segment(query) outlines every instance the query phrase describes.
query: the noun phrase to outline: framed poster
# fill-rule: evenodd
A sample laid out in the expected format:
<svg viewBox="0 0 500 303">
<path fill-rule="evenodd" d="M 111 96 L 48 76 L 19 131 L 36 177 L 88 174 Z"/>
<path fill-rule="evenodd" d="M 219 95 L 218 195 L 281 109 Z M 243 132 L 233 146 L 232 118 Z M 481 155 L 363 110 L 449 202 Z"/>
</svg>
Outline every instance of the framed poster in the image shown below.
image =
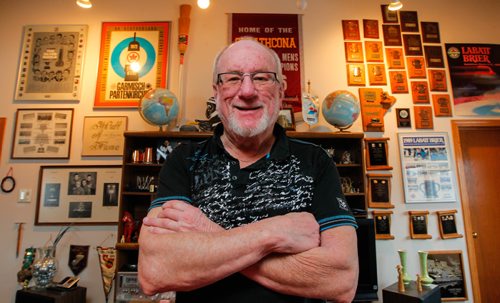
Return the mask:
<svg viewBox="0 0 500 303">
<path fill-rule="evenodd" d="M 398 24 L 382 24 L 384 42 L 385 46 L 402 46 L 402 41 L 400 25 Z"/>
<path fill-rule="evenodd" d="M 372 85 L 386 85 L 387 83 L 386 73 L 384 64 L 368 64 L 368 72 L 369 84 Z"/>
<path fill-rule="evenodd" d="M 418 15 L 416 11 L 399 11 L 399 15 L 401 20 L 401 30 L 404 32 L 419 32 L 419 28 Z"/>
<path fill-rule="evenodd" d="M 101 36 L 101 46 L 94 107 L 111 108 L 118 108 L 137 107 L 139 101 L 148 90 L 155 88 L 166 88 L 167 81 L 170 22 L 103 22 Z"/>
<path fill-rule="evenodd" d="M 84 117 L 83 132 L 82 156 L 123 156 L 123 148 L 124 140 L 123 133 L 127 128 L 128 116 L 89 116 Z"/>
<path fill-rule="evenodd" d="M 443 211 L 436 211 L 438 218 L 438 222 L 440 234 L 442 239 L 461 238 L 464 236 L 457 232 L 456 219 L 455 215 L 457 212 L 457 210 L 445 210 Z"/>
<path fill-rule="evenodd" d="M 439 27 L 439 23 L 437 22 L 421 22 L 422 39 L 424 43 L 441 43 L 440 36 Z"/>
<path fill-rule="evenodd" d="M 397 23 L 399 22 L 398 13 L 397 11 L 393 11 L 388 9 L 388 5 L 381 5 L 381 8 L 383 23 Z"/>
<path fill-rule="evenodd" d="M 277 122 L 286 130 L 295 130 L 295 123 L 294 119 L 293 110 L 292 108 L 284 108 L 280 110 Z"/>
<path fill-rule="evenodd" d="M 383 51 L 382 42 L 378 41 L 365 41 L 366 61 L 369 62 L 383 62 L 384 57 L 383 55 Z"/>
<path fill-rule="evenodd" d="M 451 117 L 452 115 L 452 111 L 450 97 L 448 94 L 433 94 L 432 97 L 434 111 L 434 115 L 437 117 Z"/>
<path fill-rule="evenodd" d="M 363 30 L 364 38 L 379 39 L 379 33 L 378 20 L 374 19 L 363 19 Z"/>
<path fill-rule="evenodd" d="M 109 166 L 100 165 L 98 166 L 41 166 L 39 174 L 38 195 L 35 225 L 65 225 L 69 224 L 82 225 L 110 225 L 117 224 L 118 218 L 118 201 L 121 179 L 121 165 Z"/>
<path fill-rule="evenodd" d="M 429 211 L 408 211 L 409 215 L 410 235 L 411 239 L 430 239 L 433 237 L 428 234 L 428 217 Z"/>
<path fill-rule="evenodd" d="M 430 91 L 436 91 L 443 92 L 447 91 L 447 87 L 446 74 L 445 70 L 429 69 L 428 72 L 428 76 L 430 88 Z"/>
<path fill-rule="evenodd" d="M 415 126 L 416 129 L 433 129 L 433 118 L 432 107 L 430 106 L 414 106 Z"/>
<path fill-rule="evenodd" d="M 363 62 L 358 64 L 347 64 L 347 73 L 348 85 L 351 86 L 363 86 L 366 84 L 365 69 Z"/>
<path fill-rule="evenodd" d="M 81 91 L 83 63 L 86 45 L 88 25 L 26 25 L 24 29 L 22 47 L 22 54 L 20 60 L 15 96 L 15 100 L 46 101 L 79 101 Z"/>
<path fill-rule="evenodd" d="M 393 212 L 389 210 L 379 211 L 374 210 L 372 213 L 375 227 L 375 236 L 377 240 L 390 240 L 394 239 L 394 237 L 391 233 L 391 217 L 393 213 Z"/>
<path fill-rule="evenodd" d="M 407 56 L 421 56 L 423 55 L 423 51 L 422 47 L 421 38 L 419 34 L 403 34 L 403 43 L 406 57 Z"/>
<path fill-rule="evenodd" d="M 342 20 L 342 24 L 343 34 L 344 40 L 360 40 L 359 20 Z"/>
<path fill-rule="evenodd" d="M 425 79 L 426 77 L 426 70 L 425 66 L 424 57 L 407 57 L 408 73 L 409 78 L 414 79 Z"/>
<path fill-rule="evenodd" d="M 39 159 L 43 158 L 50 159 L 68 159 L 70 151 L 71 143 L 73 116 L 73 108 L 64 108 L 60 109 L 17 109 L 16 116 L 15 129 L 13 137 L 11 159 Z"/>
<path fill-rule="evenodd" d="M 389 138 L 365 138 L 365 149 L 367 170 L 392 170 L 392 167 L 388 163 L 388 142 Z"/>
<path fill-rule="evenodd" d="M 391 69 L 404 69 L 405 67 L 405 62 L 402 48 L 386 48 L 386 53 L 388 68 Z"/>
<path fill-rule="evenodd" d="M 442 50 L 441 46 L 438 46 L 424 45 L 424 51 L 426 62 L 427 67 L 432 68 L 444 68 L 444 62 Z"/>
<path fill-rule="evenodd" d="M 430 99 L 428 85 L 427 81 L 411 81 L 412 100 L 414 104 L 420 104 L 424 103 L 426 104 L 430 103 Z"/>
<path fill-rule="evenodd" d="M 398 137 L 405 197 L 406 203 L 450 202 L 456 202 L 456 189 L 454 172 L 452 171 L 453 167 L 453 162 L 447 133 L 443 132 L 431 132 L 427 133 L 398 133 Z"/>
<path fill-rule="evenodd" d="M 456 301 L 465 301 L 468 299 L 464 273 L 463 258 L 462 251 L 458 250 L 441 250 L 439 251 L 428 251 L 427 260 L 427 267 L 429 276 L 435 280 L 432 282 L 440 287 L 441 299 L 443 302 Z"/>
<path fill-rule="evenodd" d="M 349 62 L 364 62 L 363 47 L 361 42 L 345 42 L 344 45 L 345 45 L 345 49 L 346 61 Z"/>
<path fill-rule="evenodd" d="M 399 93 L 408 93 L 408 88 L 407 75 L 405 70 L 398 70 L 396 71 L 389 71 L 389 76 L 391 88 L 391 92 L 394 94 Z"/>
<path fill-rule="evenodd" d="M 392 175 L 388 174 L 372 174 L 367 174 L 368 182 L 368 201 L 369 199 L 368 207 L 373 208 L 394 208 L 394 205 L 390 202 L 391 194 L 391 182 Z"/>
</svg>

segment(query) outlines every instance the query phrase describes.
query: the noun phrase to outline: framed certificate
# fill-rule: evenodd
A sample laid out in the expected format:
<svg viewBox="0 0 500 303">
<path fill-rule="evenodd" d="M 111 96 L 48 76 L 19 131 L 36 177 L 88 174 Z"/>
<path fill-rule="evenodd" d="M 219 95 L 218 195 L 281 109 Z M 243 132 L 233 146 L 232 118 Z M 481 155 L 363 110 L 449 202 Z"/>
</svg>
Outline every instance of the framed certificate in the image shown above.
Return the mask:
<svg viewBox="0 0 500 303">
<path fill-rule="evenodd" d="M 348 85 L 351 86 L 365 86 L 366 82 L 365 73 L 366 75 L 364 64 L 362 63 L 358 63 L 360 64 L 347 64 L 346 69 L 347 67 L 347 71 Z"/>
<path fill-rule="evenodd" d="M 398 24 L 382 24 L 384 42 L 385 46 L 402 46 L 402 41 L 400 25 Z"/>
<path fill-rule="evenodd" d="M 441 43 L 440 36 L 439 27 L 439 23 L 437 22 L 421 22 L 422 39 L 424 43 Z"/>
<path fill-rule="evenodd" d="M 411 239 L 430 239 L 433 237 L 428 234 L 428 217 L 429 211 L 408 211 L 409 215 L 410 235 Z"/>
<path fill-rule="evenodd" d="M 365 138 L 365 150 L 367 170 L 392 170 L 392 168 L 388 162 L 388 142 L 389 138 Z"/>
<path fill-rule="evenodd" d="M 390 69 L 404 69 L 405 67 L 405 61 L 402 48 L 386 48 L 386 55 L 388 67 Z"/>
<path fill-rule="evenodd" d="M 368 207 L 373 208 L 394 208 L 394 205 L 390 203 L 391 191 L 391 185 L 390 181 L 392 176 L 389 174 L 367 174 L 368 182 L 368 196 L 369 200 Z"/>
<path fill-rule="evenodd" d="M 414 106 L 415 126 L 416 129 L 433 129 L 433 120 L 432 107 L 430 106 Z"/>
<path fill-rule="evenodd" d="M 404 32 L 419 32 L 419 30 L 418 15 L 416 11 L 399 11 L 399 13 L 401 21 L 401 30 Z"/>
<path fill-rule="evenodd" d="M 406 71 L 402 70 L 397 70 L 399 71 L 389 71 L 389 76 L 391 87 L 391 91 L 393 94 L 400 93 L 408 93 L 408 85 Z"/>
<path fill-rule="evenodd" d="M 430 103 L 430 99 L 429 95 L 428 84 L 426 81 L 411 81 L 411 83 L 412 99 L 414 104 L 425 104 Z"/>
<path fill-rule="evenodd" d="M 379 39 L 379 33 L 378 20 L 370 19 L 363 19 L 363 30 L 364 38 Z"/>
<path fill-rule="evenodd" d="M 437 117 L 451 117 L 452 115 L 452 111 L 450 97 L 448 94 L 433 94 L 432 97 L 434 111 L 434 115 Z"/>
<path fill-rule="evenodd" d="M 359 20 L 342 20 L 343 36 L 345 41 L 346 40 L 360 40 Z"/>
<path fill-rule="evenodd" d="M 441 238 L 444 239 L 458 238 L 462 238 L 464 236 L 457 232 L 456 219 L 455 215 L 457 212 L 457 210 L 445 210 L 441 211 L 436 211 L 438 218 L 439 229 Z"/>
<path fill-rule="evenodd" d="M 447 91 L 447 87 L 446 74 L 445 70 L 441 69 L 429 69 L 428 72 L 428 76 L 430 88 L 430 91 L 436 91 L 443 92 Z"/>
<path fill-rule="evenodd" d="M 375 228 L 375 235 L 377 240 L 390 240 L 394 239 L 394 237 L 391 233 L 391 217 L 393 213 L 392 211 L 388 210 L 379 211 L 377 210 L 372 211 L 372 212 Z"/>
<path fill-rule="evenodd" d="M 15 100 L 46 101 L 79 101 L 82 85 L 82 73 L 87 37 L 88 25 L 29 25 L 24 27 L 22 50 L 15 95 Z"/>
<path fill-rule="evenodd" d="M 346 61 L 349 62 L 364 62 L 363 47 L 361 42 L 345 42 L 344 45 L 345 45 L 345 49 Z"/>
</svg>

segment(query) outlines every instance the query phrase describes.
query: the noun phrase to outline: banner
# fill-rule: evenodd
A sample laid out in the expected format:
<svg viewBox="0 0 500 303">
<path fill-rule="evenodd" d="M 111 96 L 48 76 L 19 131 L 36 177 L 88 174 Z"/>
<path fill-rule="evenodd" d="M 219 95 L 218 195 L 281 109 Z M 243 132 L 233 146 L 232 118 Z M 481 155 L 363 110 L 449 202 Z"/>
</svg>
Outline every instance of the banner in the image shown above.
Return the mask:
<svg viewBox="0 0 500 303">
<path fill-rule="evenodd" d="M 230 15 L 230 42 L 238 41 L 241 37 L 253 37 L 258 41 L 277 52 L 281 60 L 285 84 L 285 96 L 283 100 L 283 107 L 292 107 L 294 112 L 302 112 L 301 100 L 302 88 L 302 69 L 303 55 L 301 21 L 301 16 L 293 14 L 245 14 L 235 13 Z"/>
<path fill-rule="evenodd" d="M 449 70 L 453 92 L 454 104 L 454 114 L 458 116 L 500 116 L 500 45 L 492 44 L 451 44 L 445 43 Z"/>
</svg>

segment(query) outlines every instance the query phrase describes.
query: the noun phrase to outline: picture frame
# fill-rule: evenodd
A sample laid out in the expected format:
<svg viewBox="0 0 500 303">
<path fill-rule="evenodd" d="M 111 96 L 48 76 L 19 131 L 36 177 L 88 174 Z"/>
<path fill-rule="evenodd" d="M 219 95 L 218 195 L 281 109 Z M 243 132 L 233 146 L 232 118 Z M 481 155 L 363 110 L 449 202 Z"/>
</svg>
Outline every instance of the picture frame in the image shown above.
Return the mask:
<svg viewBox="0 0 500 303">
<path fill-rule="evenodd" d="M 383 62 L 384 60 L 384 53 L 383 46 L 381 41 L 364 41 L 365 45 L 366 59 L 367 62 Z"/>
<path fill-rule="evenodd" d="M 411 239 L 432 239 L 432 236 L 428 232 L 428 217 L 429 211 L 408 211 L 409 217 L 410 235 Z"/>
<path fill-rule="evenodd" d="M 343 36 L 344 40 L 360 40 L 359 20 L 342 20 L 342 22 Z"/>
<path fill-rule="evenodd" d="M 388 5 L 381 5 L 381 8 L 383 23 L 399 23 L 399 20 L 397 11 L 393 11 L 388 9 Z"/>
<path fill-rule="evenodd" d="M 426 81 L 411 81 L 411 88 L 412 100 L 414 104 L 429 104 L 430 102 L 430 98 L 428 86 L 428 82 Z"/>
<path fill-rule="evenodd" d="M 441 69 L 428 69 L 428 73 L 429 85 L 430 91 L 445 92 L 447 91 L 447 81 L 446 74 L 445 70 Z"/>
<path fill-rule="evenodd" d="M 28 108 L 26 109 L 18 109 L 16 113 L 15 129 L 12 143 L 11 156 L 12 159 L 68 159 L 70 154 L 72 133 L 73 115 L 74 110 L 71 108 Z"/>
<path fill-rule="evenodd" d="M 433 113 L 432 106 L 414 106 L 415 128 L 418 129 L 433 129 Z"/>
<path fill-rule="evenodd" d="M 417 11 L 399 11 L 399 16 L 401 20 L 401 28 L 402 32 L 419 32 L 419 27 L 418 16 Z"/>
<path fill-rule="evenodd" d="M 386 209 L 395 207 L 390 201 L 391 195 L 391 181 L 392 175 L 388 174 L 381 174 L 367 173 L 368 185 L 368 208 L 384 208 Z"/>
<path fill-rule="evenodd" d="M 443 54 L 441 46 L 428 45 L 424 45 L 424 53 L 426 61 L 426 66 L 429 68 L 445 68 L 444 63 Z"/>
<path fill-rule="evenodd" d="M 383 37 L 385 46 L 402 46 L 402 40 L 401 29 L 399 24 L 383 24 L 382 27 Z"/>
<path fill-rule="evenodd" d="M 378 20 L 374 19 L 363 19 L 363 34 L 364 38 L 377 39 L 379 39 L 379 31 Z"/>
<path fill-rule="evenodd" d="M 392 166 L 389 165 L 388 160 L 388 142 L 389 138 L 364 138 L 365 145 L 366 168 L 368 171 L 375 170 L 393 170 Z"/>
<path fill-rule="evenodd" d="M 456 193 L 455 174 L 453 170 L 454 164 L 452 156 L 447 132 L 425 132 L 411 133 L 400 132 L 398 136 L 402 173 L 404 191 L 406 203 L 427 203 L 456 202 Z"/>
<path fill-rule="evenodd" d="M 408 108 L 396 108 L 396 112 L 397 126 L 399 128 L 406 127 L 411 128 L 411 120 L 410 109 Z"/>
<path fill-rule="evenodd" d="M 409 90 L 408 87 L 407 75 L 405 70 L 398 70 L 396 71 L 389 71 L 389 80 L 390 78 L 391 91 L 393 94 L 408 93 Z"/>
<path fill-rule="evenodd" d="M 363 47 L 361 42 L 351 41 L 347 42 L 344 42 L 346 59 L 346 62 L 364 62 L 364 60 Z"/>
<path fill-rule="evenodd" d="M 403 50 L 402 48 L 394 48 L 388 47 L 390 48 L 386 48 L 386 54 L 388 69 L 404 69 L 405 67 L 405 61 L 404 57 Z"/>
<path fill-rule="evenodd" d="M 437 216 L 438 220 L 439 229 L 441 238 L 444 239 L 461 238 L 464 236 L 457 232 L 456 220 L 456 216 L 457 210 L 448 210 L 436 211 Z"/>
<path fill-rule="evenodd" d="M 149 90 L 155 88 L 166 88 L 167 83 L 169 52 L 169 39 L 171 23 L 167 21 L 163 22 L 102 22 L 101 43 L 94 108 L 135 108 L 144 94 Z"/>
<path fill-rule="evenodd" d="M 439 24 L 438 22 L 421 22 L 422 39 L 424 43 L 441 43 L 440 37 Z"/>
<path fill-rule="evenodd" d="M 426 70 L 424 57 L 407 57 L 408 77 L 411 79 L 425 79 L 426 77 Z"/>
<path fill-rule="evenodd" d="M 391 229 L 392 217 L 393 211 L 389 210 L 378 211 L 377 210 L 372 211 L 372 216 L 374 221 L 375 229 L 375 236 L 377 240 L 392 240 L 395 238 L 391 233 Z"/>
<path fill-rule="evenodd" d="M 387 83 L 386 73 L 384 64 L 367 64 L 368 66 L 368 74 L 369 84 L 372 85 L 386 85 Z"/>
<path fill-rule="evenodd" d="M 402 34 L 403 40 L 403 44 L 406 56 L 423 56 L 423 50 L 422 45 L 421 38 L 419 34 Z"/>
<path fill-rule="evenodd" d="M 128 120 L 128 116 L 84 116 L 83 131 L 82 156 L 92 157 L 101 156 L 123 156 L 124 140 L 123 133 L 127 130 Z"/>
<path fill-rule="evenodd" d="M 347 72 L 348 85 L 351 86 L 365 86 L 366 82 L 366 76 L 365 65 L 362 63 L 356 63 L 354 64 L 347 64 L 346 68 Z"/>
<path fill-rule="evenodd" d="M 443 302 L 458 301 L 466 301 L 468 297 L 467 289 L 464 275 L 463 254 L 461 250 L 435 250 L 433 251 L 428 251 L 427 260 L 427 268 L 429 276 L 435 280 L 432 282 L 440 287 L 441 299 Z M 453 277 L 453 281 L 451 284 L 446 277 Z"/>
<path fill-rule="evenodd" d="M 35 221 L 35 225 L 113 225 L 118 223 L 119 194 L 121 185 L 121 165 L 108 165 L 82 166 L 41 166 L 39 171 L 38 194 Z"/>
<path fill-rule="evenodd" d="M 434 111 L 434 115 L 437 117 L 451 117 L 452 115 L 452 110 L 450 96 L 449 94 L 433 94 L 432 97 L 433 107 Z"/>
<path fill-rule="evenodd" d="M 286 130 L 295 130 L 295 122 L 294 118 L 293 109 L 291 108 L 284 108 L 280 110 L 277 122 Z"/>
<path fill-rule="evenodd" d="M 82 88 L 82 75 L 88 32 L 88 25 L 25 25 L 23 31 L 22 48 L 14 99 L 18 101 L 79 101 Z"/>
</svg>

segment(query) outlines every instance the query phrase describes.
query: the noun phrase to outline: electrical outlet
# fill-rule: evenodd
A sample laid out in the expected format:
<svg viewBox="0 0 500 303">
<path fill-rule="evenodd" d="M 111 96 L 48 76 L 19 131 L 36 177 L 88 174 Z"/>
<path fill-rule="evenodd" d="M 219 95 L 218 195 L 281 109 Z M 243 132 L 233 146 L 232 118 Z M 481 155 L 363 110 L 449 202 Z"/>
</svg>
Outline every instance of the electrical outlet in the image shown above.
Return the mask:
<svg viewBox="0 0 500 303">
<path fill-rule="evenodd" d="M 26 203 L 31 202 L 32 190 L 30 189 L 20 189 L 19 192 L 18 202 Z"/>
</svg>

